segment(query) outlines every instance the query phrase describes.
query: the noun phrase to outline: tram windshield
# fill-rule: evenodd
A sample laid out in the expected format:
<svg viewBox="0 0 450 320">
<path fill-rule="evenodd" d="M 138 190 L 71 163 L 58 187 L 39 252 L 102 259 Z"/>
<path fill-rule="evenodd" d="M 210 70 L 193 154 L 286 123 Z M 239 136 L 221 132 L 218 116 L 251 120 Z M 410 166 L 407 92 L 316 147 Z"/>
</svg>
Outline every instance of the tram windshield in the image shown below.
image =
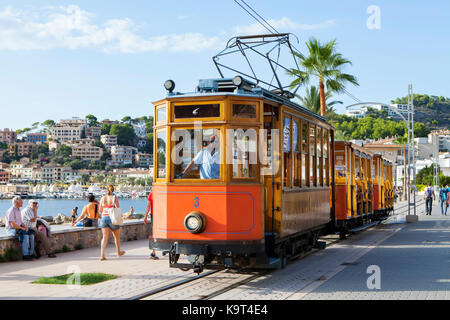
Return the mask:
<svg viewBox="0 0 450 320">
<path fill-rule="evenodd" d="M 172 161 L 174 168 L 174 179 L 220 179 L 220 150 L 221 146 L 220 131 L 217 127 L 211 129 L 201 129 L 197 130 L 191 129 L 178 129 L 173 131 L 171 140 L 175 142 L 175 146 L 172 152 Z"/>
</svg>

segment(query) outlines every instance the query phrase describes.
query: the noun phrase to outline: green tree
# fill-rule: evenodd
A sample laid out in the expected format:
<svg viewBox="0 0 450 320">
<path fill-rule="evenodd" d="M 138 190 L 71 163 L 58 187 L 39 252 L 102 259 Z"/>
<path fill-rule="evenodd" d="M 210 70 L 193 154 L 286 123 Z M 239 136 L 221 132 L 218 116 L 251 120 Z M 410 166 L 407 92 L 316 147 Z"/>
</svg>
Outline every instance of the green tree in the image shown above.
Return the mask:
<svg viewBox="0 0 450 320">
<path fill-rule="evenodd" d="M 129 116 L 126 116 L 122 118 L 121 121 L 122 123 L 130 125 L 132 120 L 133 119 Z"/>
<path fill-rule="evenodd" d="M 110 132 L 112 125 L 107 123 L 103 123 L 105 124 L 102 124 L 101 134 L 104 135 L 109 135 L 110 133 Z"/>
<path fill-rule="evenodd" d="M 87 184 L 90 182 L 90 178 L 89 174 L 82 174 L 81 179 L 82 184 L 86 185 Z"/>
<path fill-rule="evenodd" d="M 136 135 L 134 130 L 132 126 L 128 125 L 113 124 L 111 128 L 110 134 L 113 135 L 117 135 L 118 144 L 121 145 L 129 146 L 133 146 L 135 143 Z"/>
<path fill-rule="evenodd" d="M 300 65 L 305 70 L 292 69 L 287 73 L 297 78 L 290 85 L 294 87 L 300 84 L 302 78 L 306 83 L 310 81 L 311 77 L 318 77 L 320 95 L 321 115 L 326 117 L 326 100 L 325 85 L 328 91 L 339 93 L 344 92 L 347 82 L 359 86 L 356 78 L 352 75 L 344 73 L 341 70 L 347 65 L 351 65 L 351 61 L 343 57 L 342 54 L 336 52 L 336 39 L 322 45 L 319 40 L 312 38 L 306 44 L 309 52 L 309 56 L 305 56 L 300 53 L 294 53 L 299 60 Z"/>
<path fill-rule="evenodd" d="M 69 158 L 72 154 L 72 148 L 69 148 L 71 147 L 64 145 L 60 145 L 62 146 L 58 147 L 55 153 L 58 156 L 64 158 Z"/>
<path fill-rule="evenodd" d="M 99 124 L 97 117 L 93 116 L 95 115 L 90 114 L 85 117 L 85 118 L 87 121 L 87 123 L 89 127 L 98 126 Z"/>
<path fill-rule="evenodd" d="M 51 128 L 55 125 L 55 121 L 51 120 L 47 120 L 42 123 L 42 124 L 45 128 L 44 130 L 45 132 L 49 132 Z"/>
</svg>

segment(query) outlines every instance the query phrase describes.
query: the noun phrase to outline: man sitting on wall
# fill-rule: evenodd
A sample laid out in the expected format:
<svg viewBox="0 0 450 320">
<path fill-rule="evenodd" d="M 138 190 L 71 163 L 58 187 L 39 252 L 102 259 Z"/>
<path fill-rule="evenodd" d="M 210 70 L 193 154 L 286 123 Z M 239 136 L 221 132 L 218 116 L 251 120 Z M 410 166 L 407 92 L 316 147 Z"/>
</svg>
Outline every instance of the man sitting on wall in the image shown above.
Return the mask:
<svg viewBox="0 0 450 320">
<path fill-rule="evenodd" d="M 37 220 L 38 202 L 35 200 L 30 200 L 27 207 L 21 211 L 21 215 L 23 223 L 26 227 L 34 231 L 36 240 L 43 246 L 45 251 L 49 258 L 54 258 L 56 257 L 50 248 L 50 244 L 46 232 L 42 232 L 37 229 Z M 39 258 L 41 254 L 37 254 L 36 257 Z M 39 250 L 36 251 L 39 252 Z"/>
<path fill-rule="evenodd" d="M 22 220 L 20 209 L 23 204 L 23 202 L 20 196 L 17 196 L 12 199 L 13 206 L 6 212 L 6 217 L 5 226 L 7 234 L 11 236 L 17 236 L 19 240 L 22 244 L 22 254 L 24 260 L 33 260 L 34 254 L 34 231 L 25 226 Z"/>
</svg>

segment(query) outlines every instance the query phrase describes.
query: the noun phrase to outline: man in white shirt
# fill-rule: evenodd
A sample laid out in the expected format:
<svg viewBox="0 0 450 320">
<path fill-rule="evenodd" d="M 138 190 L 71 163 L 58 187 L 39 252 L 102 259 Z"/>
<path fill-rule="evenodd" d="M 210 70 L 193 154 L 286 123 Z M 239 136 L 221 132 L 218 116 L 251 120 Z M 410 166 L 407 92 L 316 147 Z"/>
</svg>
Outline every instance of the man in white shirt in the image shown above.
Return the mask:
<svg viewBox="0 0 450 320">
<path fill-rule="evenodd" d="M 194 164 L 200 165 L 200 179 L 220 179 L 220 156 L 218 140 L 216 136 L 212 135 L 210 137 L 208 146 L 200 151 L 188 165 L 185 169 L 182 174 L 183 175 L 190 171 Z"/>
<path fill-rule="evenodd" d="M 45 251 L 49 258 L 55 258 L 56 256 L 51 252 L 50 245 L 47 235 L 37 230 L 36 221 L 37 223 L 37 218 L 38 202 L 35 200 L 30 200 L 27 207 L 22 210 L 21 214 L 23 223 L 26 227 L 35 230 L 35 237 L 44 247 Z"/>
</svg>

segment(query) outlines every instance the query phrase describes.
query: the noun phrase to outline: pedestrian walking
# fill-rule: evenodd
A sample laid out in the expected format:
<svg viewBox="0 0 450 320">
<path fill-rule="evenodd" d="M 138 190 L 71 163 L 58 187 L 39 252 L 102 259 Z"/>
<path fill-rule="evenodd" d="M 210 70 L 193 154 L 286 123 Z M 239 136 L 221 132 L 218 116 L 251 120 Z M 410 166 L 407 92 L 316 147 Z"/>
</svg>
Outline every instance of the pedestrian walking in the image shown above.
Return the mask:
<svg viewBox="0 0 450 320">
<path fill-rule="evenodd" d="M 23 223 L 26 227 L 34 231 L 35 241 L 35 249 L 36 253 L 35 257 L 38 258 L 40 257 L 40 246 L 42 245 L 45 251 L 49 258 L 56 258 L 56 256 L 50 247 L 50 243 L 47 235 L 47 231 L 43 232 L 39 231 L 37 225 L 37 221 L 38 219 L 37 214 L 39 205 L 37 200 L 29 200 L 28 206 L 22 210 L 21 215 Z"/>
<path fill-rule="evenodd" d="M 446 185 L 442 187 L 439 193 L 439 199 L 441 210 L 441 214 L 446 216 L 448 207 L 447 196 L 449 194 L 449 190 L 448 185 Z"/>
<path fill-rule="evenodd" d="M 144 224 L 148 224 L 148 216 L 150 212 L 150 222 L 152 225 L 153 221 L 153 197 L 152 192 L 149 193 L 148 200 L 146 210 L 144 216 Z M 156 253 L 154 249 L 150 255 L 150 258 L 154 260 L 158 260 L 160 258 L 156 256 Z"/>
<path fill-rule="evenodd" d="M 429 182 L 424 194 L 424 199 L 426 202 L 426 215 L 431 215 L 432 211 L 432 203 L 434 199 L 435 201 L 435 195 L 434 190 L 431 185 Z"/>
<path fill-rule="evenodd" d="M 34 256 L 34 231 L 30 229 L 24 225 L 22 219 L 20 209 L 23 205 L 23 201 L 20 196 L 17 196 L 12 199 L 13 206 L 7 210 L 5 220 L 5 226 L 7 234 L 11 236 L 17 236 L 22 245 L 22 254 L 24 260 L 33 260 Z"/>
<path fill-rule="evenodd" d="M 100 202 L 100 211 L 102 215 L 100 222 L 100 227 L 102 231 L 101 252 L 101 261 L 106 260 L 105 255 L 105 251 L 109 238 L 111 232 L 112 232 L 117 250 L 117 254 L 119 257 L 125 254 L 125 251 L 120 251 L 120 225 L 113 225 L 110 216 L 111 208 L 120 208 L 118 199 L 114 194 L 114 185 L 109 185 L 107 189 L 107 195 L 103 196 Z"/>
</svg>

